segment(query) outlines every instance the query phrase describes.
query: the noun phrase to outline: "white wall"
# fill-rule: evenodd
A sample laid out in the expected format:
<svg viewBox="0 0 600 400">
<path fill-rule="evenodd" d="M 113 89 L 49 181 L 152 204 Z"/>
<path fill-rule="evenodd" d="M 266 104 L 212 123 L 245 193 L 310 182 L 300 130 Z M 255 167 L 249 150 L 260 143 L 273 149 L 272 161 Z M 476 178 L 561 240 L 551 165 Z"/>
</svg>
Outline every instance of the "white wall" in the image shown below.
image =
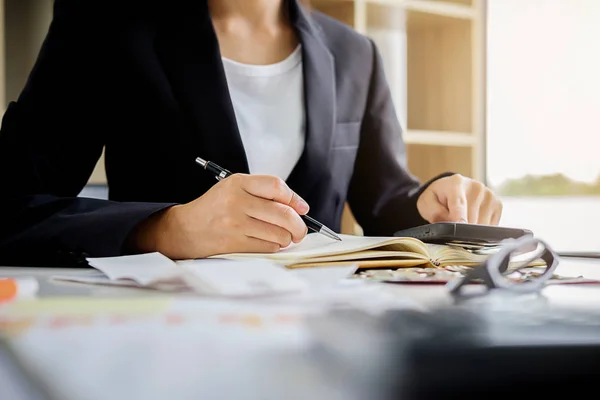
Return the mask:
<svg viewBox="0 0 600 400">
<path fill-rule="evenodd" d="M 407 130 L 407 49 L 406 18 L 405 11 L 399 8 L 383 6 L 372 6 L 368 8 L 367 17 L 367 34 L 377 45 L 382 57 L 387 80 L 391 90 L 392 96 L 401 126 L 404 132 Z"/>
<path fill-rule="evenodd" d="M 491 184 L 496 185 L 508 178 L 520 177 L 525 174 L 550 174 L 559 172 L 581 181 L 592 181 L 600 175 L 600 70 L 600 0 L 489 0 L 488 35 L 488 174 Z"/>
</svg>

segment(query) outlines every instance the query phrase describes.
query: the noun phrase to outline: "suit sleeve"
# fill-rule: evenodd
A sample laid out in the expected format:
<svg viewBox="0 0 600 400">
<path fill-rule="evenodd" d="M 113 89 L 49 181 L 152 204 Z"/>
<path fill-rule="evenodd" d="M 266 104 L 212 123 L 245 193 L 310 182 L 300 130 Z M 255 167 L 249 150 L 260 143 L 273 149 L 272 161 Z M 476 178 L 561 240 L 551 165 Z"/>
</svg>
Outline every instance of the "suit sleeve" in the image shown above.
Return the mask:
<svg viewBox="0 0 600 400">
<path fill-rule="evenodd" d="M 407 168 L 406 147 L 402 139 L 402 130 L 397 116 L 383 68 L 382 58 L 375 44 L 371 41 L 373 60 L 369 93 L 361 130 L 360 142 L 352 180 L 349 187 L 348 202 L 357 220 L 366 235 L 393 235 L 395 231 L 429 223 L 421 217 L 417 209 L 417 201 L 421 193 L 435 180 L 452 174 L 450 172 L 439 175 L 425 183 L 421 183 Z"/>
<path fill-rule="evenodd" d="M 111 85 L 108 72 L 112 66 L 110 58 L 110 28 L 99 12 L 89 9 L 89 2 L 75 0 L 56 0 L 53 20 L 35 64 L 18 99 L 11 102 L 4 115 L 0 132 L 0 265 L 81 265 L 85 256 L 113 256 L 122 254 L 127 236 L 138 223 L 170 204 L 122 203 L 78 197 L 100 156 L 109 127 L 106 116 L 110 114 L 110 96 L 118 92 Z"/>
</svg>

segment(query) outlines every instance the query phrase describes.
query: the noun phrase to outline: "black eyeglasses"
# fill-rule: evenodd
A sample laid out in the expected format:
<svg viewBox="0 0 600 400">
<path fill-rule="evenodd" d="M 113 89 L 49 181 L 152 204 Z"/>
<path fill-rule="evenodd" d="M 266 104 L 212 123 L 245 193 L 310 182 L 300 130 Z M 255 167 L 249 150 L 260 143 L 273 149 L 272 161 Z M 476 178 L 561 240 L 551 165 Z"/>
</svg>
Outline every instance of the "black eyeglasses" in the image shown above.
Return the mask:
<svg viewBox="0 0 600 400">
<path fill-rule="evenodd" d="M 523 237 L 518 239 L 511 239 L 502 243 L 498 252 L 491 255 L 486 261 L 470 270 L 464 277 L 448 282 L 447 287 L 453 295 L 461 294 L 465 286 L 470 283 L 483 283 L 487 289 L 504 289 L 521 293 L 527 293 L 540 291 L 554 274 L 559 262 L 559 256 L 542 240 L 530 237 Z M 527 269 L 534 268 L 537 272 L 527 274 L 524 278 L 520 271 Z"/>
</svg>

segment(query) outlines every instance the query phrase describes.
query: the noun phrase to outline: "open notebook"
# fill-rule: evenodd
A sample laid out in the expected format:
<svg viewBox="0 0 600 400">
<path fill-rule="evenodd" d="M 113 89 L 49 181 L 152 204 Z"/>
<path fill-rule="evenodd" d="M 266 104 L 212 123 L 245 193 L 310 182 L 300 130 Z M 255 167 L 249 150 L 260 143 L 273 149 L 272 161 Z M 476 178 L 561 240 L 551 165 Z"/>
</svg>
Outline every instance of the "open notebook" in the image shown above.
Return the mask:
<svg viewBox="0 0 600 400">
<path fill-rule="evenodd" d="M 347 235 L 339 235 L 343 241 L 335 241 L 316 233 L 311 233 L 300 243 L 291 245 L 275 253 L 237 253 L 218 255 L 213 257 L 232 259 L 263 258 L 272 260 L 289 268 L 299 268 L 326 265 L 338 265 L 351 263 L 361 268 L 387 268 L 410 267 L 424 265 L 439 267 L 450 265 L 458 265 L 471 266 L 479 264 L 487 258 L 488 254 L 481 254 L 459 247 L 424 243 L 418 239 L 407 237 L 367 237 Z"/>
</svg>

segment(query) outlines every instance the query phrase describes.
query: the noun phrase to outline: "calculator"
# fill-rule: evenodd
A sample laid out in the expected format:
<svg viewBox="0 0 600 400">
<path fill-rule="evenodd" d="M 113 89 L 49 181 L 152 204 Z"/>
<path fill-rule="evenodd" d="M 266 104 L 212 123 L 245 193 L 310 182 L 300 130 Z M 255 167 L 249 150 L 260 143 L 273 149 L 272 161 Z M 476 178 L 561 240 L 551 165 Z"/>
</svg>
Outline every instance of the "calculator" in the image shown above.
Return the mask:
<svg viewBox="0 0 600 400">
<path fill-rule="evenodd" d="M 427 243 L 446 244 L 453 244 L 468 247 L 496 247 L 503 241 L 509 239 L 516 239 L 525 236 L 533 236 L 533 232 L 528 229 L 476 224 L 443 222 L 423 225 L 395 232 L 393 236 L 402 237 L 413 237 Z"/>
</svg>

